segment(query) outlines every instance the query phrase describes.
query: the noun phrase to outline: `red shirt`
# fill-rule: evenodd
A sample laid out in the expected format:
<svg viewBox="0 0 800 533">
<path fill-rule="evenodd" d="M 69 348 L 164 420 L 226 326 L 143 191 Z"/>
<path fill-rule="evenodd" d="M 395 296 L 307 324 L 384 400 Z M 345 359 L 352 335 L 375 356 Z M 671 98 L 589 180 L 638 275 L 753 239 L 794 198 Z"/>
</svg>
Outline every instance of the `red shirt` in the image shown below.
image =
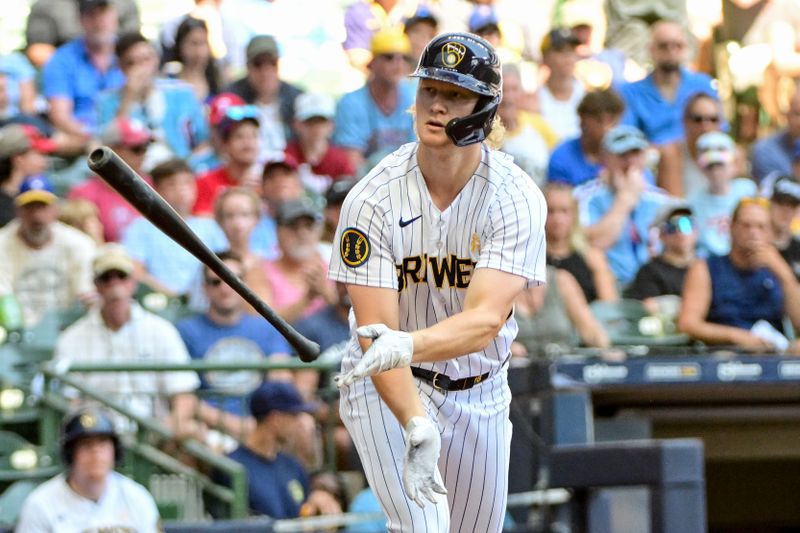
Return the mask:
<svg viewBox="0 0 800 533">
<path fill-rule="evenodd" d="M 207 216 L 213 214 L 213 208 L 217 195 L 226 188 L 238 185 L 227 172 L 227 168 L 223 166 L 202 175 L 197 179 L 197 198 L 193 210 L 193 214 L 200 216 Z"/>
<path fill-rule="evenodd" d="M 138 211 L 134 208 L 103 180 L 97 176 L 91 176 L 87 181 L 71 189 L 68 195 L 68 199 L 85 199 L 97 205 L 99 218 L 103 228 L 104 237 L 106 241 L 119 241 L 128 225 L 136 218 L 140 216 Z"/>
<path fill-rule="evenodd" d="M 343 149 L 330 144 L 328 149 L 320 161 L 315 165 L 310 168 L 315 175 L 328 176 L 334 181 L 340 180 L 345 177 L 355 177 L 355 171 L 348 156 Z M 291 156 L 300 164 L 305 163 L 306 161 L 299 144 L 295 139 L 288 143 L 285 149 L 285 153 Z"/>
</svg>

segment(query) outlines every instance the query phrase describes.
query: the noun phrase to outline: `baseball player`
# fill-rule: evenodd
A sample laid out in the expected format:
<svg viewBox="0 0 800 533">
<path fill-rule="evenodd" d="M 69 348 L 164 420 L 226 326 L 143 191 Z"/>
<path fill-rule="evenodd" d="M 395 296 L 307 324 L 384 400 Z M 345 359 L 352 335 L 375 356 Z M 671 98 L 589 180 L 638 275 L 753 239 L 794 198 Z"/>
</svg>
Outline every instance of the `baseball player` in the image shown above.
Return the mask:
<svg viewBox="0 0 800 533">
<path fill-rule="evenodd" d="M 510 400 L 506 365 L 517 329 L 512 303 L 524 287 L 545 281 L 545 201 L 533 181 L 506 156 L 489 148 L 501 91 L 501 68 L 493 47 L 472 34 L 447 33 L 434 38 L 426 48 L 413 75 L 420 79 L 414 109 L 418 142 L 406 144 L 385 158 L 349 192 L 342 209 L 329 276 L 346 284 L 354 306 L 349 319 L 354 334 L 342 363 L 340 412 L 364 465 L 367 479 L 388 518 L 390 532 L 498 532 L 502 527 L 506 502 L 511 425 L 508 418 Z"/>
</svg>

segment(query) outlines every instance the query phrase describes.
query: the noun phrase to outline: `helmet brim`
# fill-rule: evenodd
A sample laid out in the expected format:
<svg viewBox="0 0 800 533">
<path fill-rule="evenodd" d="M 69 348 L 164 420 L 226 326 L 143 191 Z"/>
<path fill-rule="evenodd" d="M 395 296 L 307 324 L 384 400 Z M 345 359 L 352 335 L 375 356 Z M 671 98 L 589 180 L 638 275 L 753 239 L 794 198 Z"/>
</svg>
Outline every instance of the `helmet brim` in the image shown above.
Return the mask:
<svg viewBox="0 0 800 533">
<path fill-rule="evenodd" d="M 483 96 L 496 96 L 495 92 L 490 85 L 484 82 L 477 80 L 471 76 L 467 76 L 457 71 L 434 67 L 420 67 L 410 76 L 417 78 L 434 80 L 452 84 Z"/>
</svg>

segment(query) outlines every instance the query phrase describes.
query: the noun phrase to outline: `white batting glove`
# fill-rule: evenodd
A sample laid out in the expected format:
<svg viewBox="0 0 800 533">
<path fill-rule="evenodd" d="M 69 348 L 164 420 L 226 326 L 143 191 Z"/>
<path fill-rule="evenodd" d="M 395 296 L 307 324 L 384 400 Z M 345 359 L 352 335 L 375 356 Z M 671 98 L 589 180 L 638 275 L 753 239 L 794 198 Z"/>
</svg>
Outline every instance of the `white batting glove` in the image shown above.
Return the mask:
<svg viewBox="0 0 800 533">
<path fill-rule="evenodd" d="M 375 374 L 396 368 L 401 368 L 410 366 L 413 353 L 413 343 L 410 333 L 392 330 L 382 323 L 359 327 L 356 332 L 360 337 L 373 339 L 373 343 L 351 370 L 335 377 L 336 384 L 340 387 L 348 386 L 355 381 Z"/>
<path fill-rule="evenodd" d="M 425 504 L 426 499 L 430 502 L 436 504 L 438 499 L 434 493 L 447 494 L 447 490 L 437 479 L 437 465 L 440 452 L 441 442 L 439 432 L 429 418 L 417 416 L 411 418 L 405 426 L 406 438 L 406 449 L 404 461 L 403 484 L 407 496 L 422 508 Z"/>
</svg>

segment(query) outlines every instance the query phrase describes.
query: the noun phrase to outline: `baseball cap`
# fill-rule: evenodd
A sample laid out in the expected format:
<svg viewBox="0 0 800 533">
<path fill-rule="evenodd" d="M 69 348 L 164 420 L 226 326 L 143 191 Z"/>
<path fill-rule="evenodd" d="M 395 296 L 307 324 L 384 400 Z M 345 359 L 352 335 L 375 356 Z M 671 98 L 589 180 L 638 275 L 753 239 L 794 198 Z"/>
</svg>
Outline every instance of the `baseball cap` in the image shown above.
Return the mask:
<svg viewBox="0 0 800 533">
<path fill-rule="evenodd" d="M 14 202 L 16 206 L 23 206 L 35 202 L 40 202 L 50 205 L 56 202 L 58 198 L 55 193 L 53 186 L 49 180 L 43 176 L 33 176 L 24 180 L 20 187 L 19 193 L 16 196 Z"/>
<path fill-rule="evenodd" d="M 411 27 L 421 22 L 428 22 L 434 26 L 438 26 L 438 20 L 433 14 L 427 6 L 423 4 L 418 7 L 415 13 L 404 21 L 404 27 L 407 31 Z"/>
<path fill-rule="evenodd" d="M 307 198 L 292 200 L 288 200 L 279 205 L 275 219 L 277 225 L 288 225 L 301 218 L 308 218 L 315 222 L 322 221 L 322 216 L 318 208 Z"/>
<path fill-rule="evenodd" d="M 134 271 L 134 265 L 132 260 L 123 246 L 117 243 L 108 243 L 99 248 L 92 263 L 93 275 L 96 278 L 107 272 L 114 270 L 130 274 Z"/>
<path fill-rule="evenodd" d="M 330 206 L 333 205 L 341 205 L 352 188 L 355 185 L 356 181 L 351 179 L 345 179 L 334 182 L 330 185 L 326 191 L 325 195 L 326 205 Z"/>
<path fill-rule="evenodd" d="M 32 149 L 42 153 L 50 153 L 56 150 L 56 146 L 55 142 L 42 135 L 41 133 L 35 126 L 26 124 L 10 124 L 0 129 L 0 157 L 5 158 L 24 153 Z"/>
<path fill-rule="evenodd" d="M 110 146 L 121 146 L 129 148 L 140 146 L 150 143 L 153 139 L 152 133 L 146 125 L 138 120 L 127 117 L 118 117 L 108 124 L 101 133 L 100 139 L 103 144 Z"/>
<path fill-rule="evenodd" d="M 644 135 L 640 130 L 632 126 L 626 125 L 620 125 L 607 132 L 602 141 L 603 148 L 606 152 L 617 155 L 625 153 L 634 150 L 642 150 L 648 147 L 649 144 Z"/>
<path fill-rule="evenodd" d="M 259 35 L 252 38 L 248 44 L 246 50 L 246 59 L 249 64 L 259 56 L 264 55 L 268 55 L 277 60 L 279 57 L 279 53 L 277 43 L 274 37 L 270 35 Z"/>
<path fill-rule="evenodd" d="M 238 106 L 243 106 L 247 104 L 242 98 L 235 94 L 226 92 L 227 93 L 221 93 L 214 97 L 209 103 L 209 124 L 215 129 L 225 114 L 226 110 L 231 107 Z"/>
<path fill-rule="evenodd" d="M 291 382 L 277 381 L 265 381 L 251 394 L 249 403 L 251 414 L 257 419 L 262 418 L 274 411 L 290 413 L 312 412 L 316 410 L 318 406 L 315 403 L 305 402 L 296 387 Z"/>
<path fill-rule="evenodd" d="M 800 205 L 800 184 L 796 180 L 789 176 L 780 176 L 775 181 L 772 188 L 771 200 L 775 202 Z"/>
<path fill-rule="evenodd" d="M 391 29 L 380 29 L 374 33 L 371 40 L 370 49 L 373 56 L 377 56 L 387 54 L 400 54 L 407 55 L 411 53 L 411 47 L 408 37 L 400 29 L 395 28 Z"/>
<path fill-rule="evenodd" d="M 78 5 L 79 13 L 83 14 L 97 7 L 105 7 L 111 4 L 110 0 L 78 0 Z"/>
<path fill-rule="evenodd" d="M 545 35 L 541 43 L 541 50 L 542 54 L 546 53 L 547 51 L 554 50 L 558 51 L 567 48 L 573 48 L 580 44 L 579 40 L 574 34 L 571 29 L 563 27 L 559 27 L 553 29 Z"/>
<path fill-rule="evenodd" d="M 693 216 L 693 210 L 689 204 L 684 202 L 677 202 L 669 204 L 660 210 L 654 220 L 652 225 L 656 227 L 660 227 L 662 226 L 674 217 L 681 215 L 688 216 Z"/>
<path fill-rule="evenodd" d="M 499 30 L 499 21 L 495 11 L 492 6 L 486 5 L 480 5 L 475 8 L 470 16 L 468 23 L 468 28 L 471 33 L 479 33 L 488 30 L 490 26 L 493 26 L 495 30 Z"/>
<path fill-rule="evenodd" d="M 272 175 L 272 171 L 277 168 L 282 168 L 291 171 L 296 171 L 299 167 L 299 163 L 295 157 L 285 152 L 282 159 L 273 159 L 266 162 L 263 169 L 262 174 L 264 177 L 268 177 Z"/>
<path fill-rule="evenodd" d="M 702 168 L 706 168 L 714 164 L 725 164 L 733 162 L 736 148 L 734 142 L 731 137 L 724 133 L 716 131 L 712 131 L 703 134 L 697 139 L 696 146 L 698 154 L 698 165 Z"/>
<path fill-rule="evenodd" d="M 216 124 L 217 131 L 224 136 L 228 134 L 234 125 L 244 122 L 250 122 L 258 127 L 260 123 L 258 118 L 259 114 L 258 109 L 252 105 L 242 105 L 240 106 L 231 106 L 225 109 L 224 113 Z"/>
<path fill-rule="evenodd" d="M 320 117 L 331 120 L 335 117 L 335 100 L 331 96 L 321 93 L 303 93 L 296 98 L 295 103 L 295 115 L 298 120 L 303 121 L 315 117 Z"/>
</svg>

